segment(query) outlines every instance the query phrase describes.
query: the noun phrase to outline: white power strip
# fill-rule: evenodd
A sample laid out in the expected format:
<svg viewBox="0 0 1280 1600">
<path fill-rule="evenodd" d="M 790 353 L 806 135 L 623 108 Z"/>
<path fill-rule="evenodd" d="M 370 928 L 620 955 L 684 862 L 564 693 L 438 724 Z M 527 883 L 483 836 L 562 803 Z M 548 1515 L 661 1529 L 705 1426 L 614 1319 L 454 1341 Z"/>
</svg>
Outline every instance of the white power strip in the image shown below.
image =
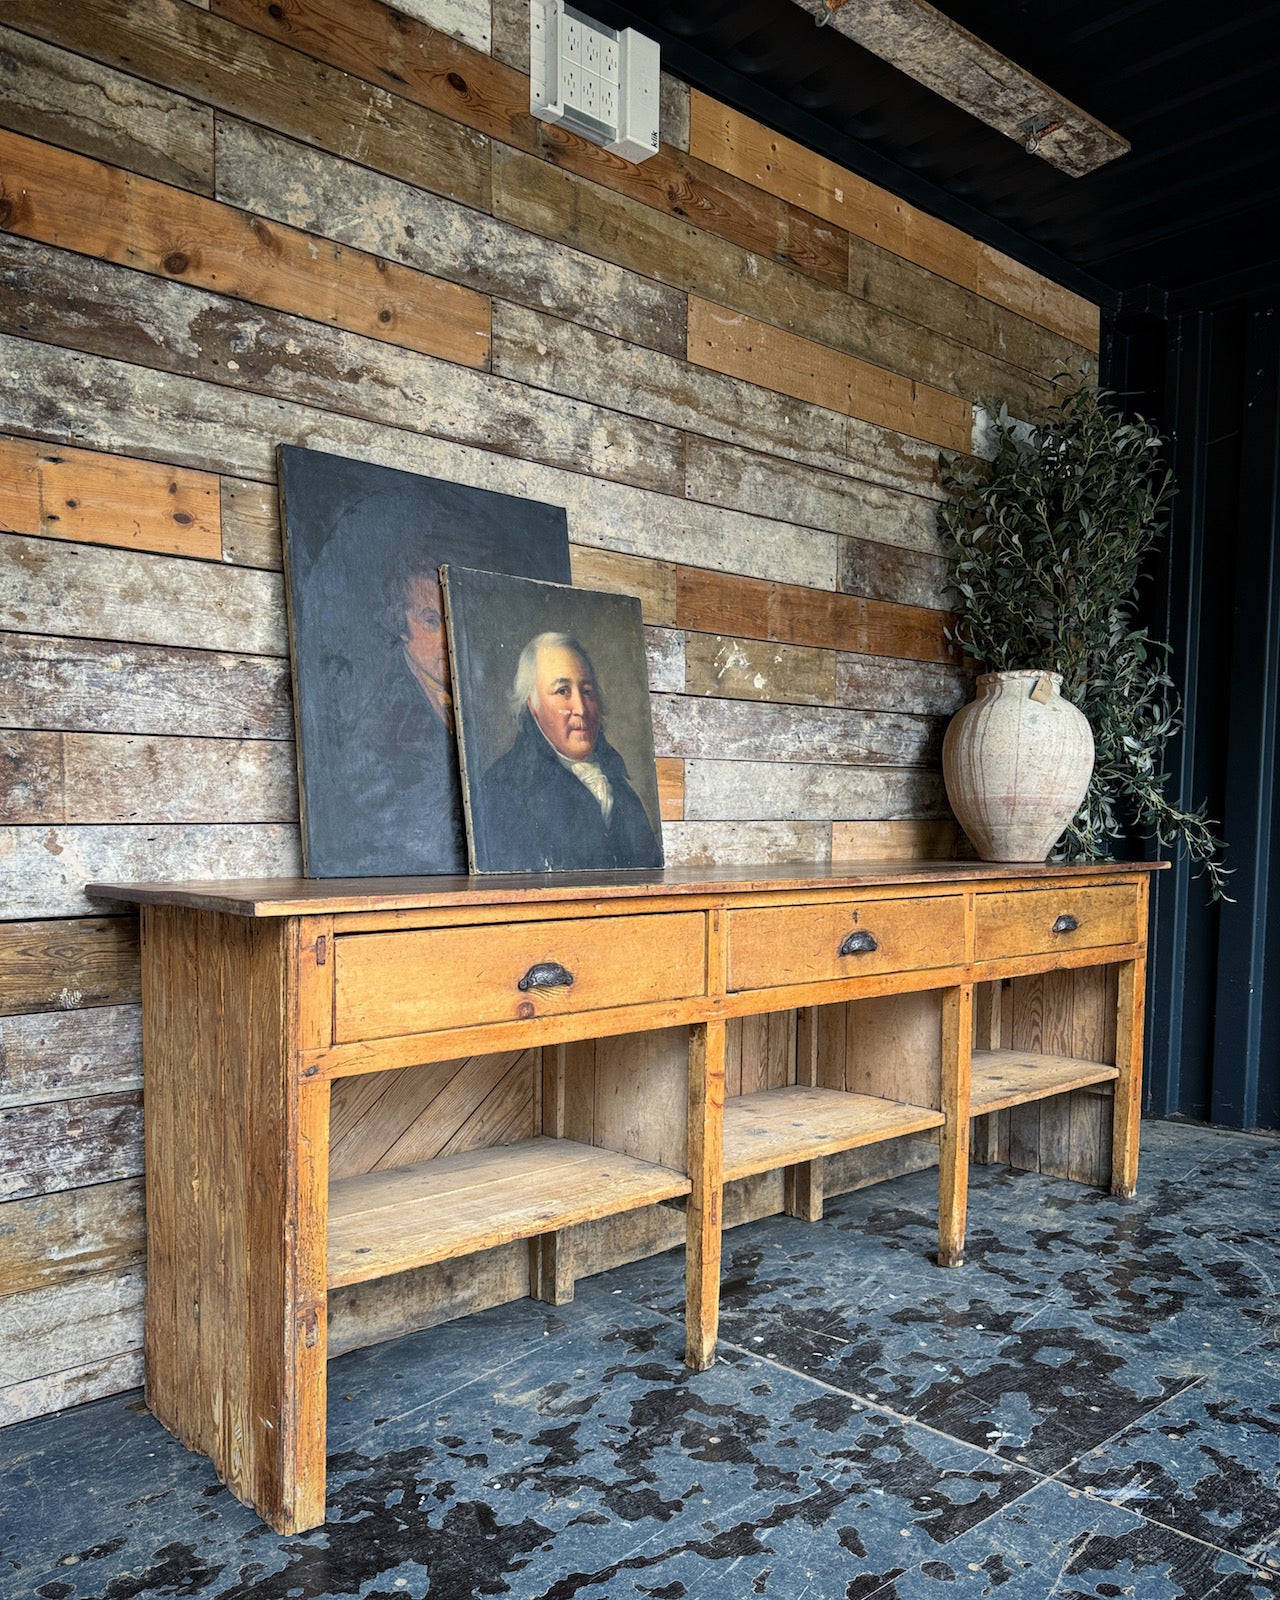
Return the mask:
<svg viewBox="0 0 1280 1600">
<path fill-rule="evenodd" d="M 562 0 L 531 0 L 531 112 L 540 119 L 559 124 L 637 165 L 659 149 L 660 52 L 657 43 L 632 29 L 617 31 L 591 19 Z"/>
</svg>

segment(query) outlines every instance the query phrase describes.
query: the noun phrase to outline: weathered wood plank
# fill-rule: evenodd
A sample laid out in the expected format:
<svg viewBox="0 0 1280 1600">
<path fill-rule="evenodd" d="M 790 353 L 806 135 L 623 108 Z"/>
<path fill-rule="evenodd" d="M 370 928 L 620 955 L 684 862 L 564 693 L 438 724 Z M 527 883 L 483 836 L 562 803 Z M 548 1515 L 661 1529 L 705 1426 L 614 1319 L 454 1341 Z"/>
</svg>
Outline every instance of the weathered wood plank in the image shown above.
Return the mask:
<svg viewBox="0 0 1280 1600">
<path fill-rule="evenodd" d="M 276 444 L 291 443 L 566 506 L 572 542 L 653 559 L 692 561 L 711 569 L 766 574 L 792 584 L 835 588 L 837 536 L 691 502 L 681 503 L 674 517 L 672 497 L 425 436 L 209 383 L 147 371 L 137 367 L 0 333 L 0 379 L 5 381 L 10 429 L 59 439 L 70 438 L 167 460 L 215 467 L 234 476 L 273 479 Z"/>
<path fill-rule="evenodd" d="M 858 533 L 863 539 L 932 552 L 940 547 L 935 500 L 768 455 L 746 452 L 691 434 L 686 443 L 686 497 L 841 534 Z"/>
<path fill-rule="evenodd" d="M 940 274 L 906 260 L 871 241 L 851 236 L 849 259 L 851 292 L 912 322 L 1000 358 L 1043 378 L 1059 371 L 1079 372 L 1097 359 L 1097 336 L 1089 347 L 1073 341 Z"/>
<path fill-rule="evenodd" d="M 188 376 L 212 374 L 229 386 L 402 428 L 423 429 L 485 449 L 635 483 L 670 494 L 684 494 L 682 436 L 671 429 L 578 402 L 534 393 L 522 386 L 395 345 L 377 344 L 356 333 L 264 307 L 251 306 L 175 281 L 161 280 L 11 236 L 0 238 L 0 326 L 23 329 L 22 307 L 33 296 L 46 304 L 41 336 L 55 343 Z"/>
<path fill-rule="evenodd" d="M 132 1349 L 75 1367 L 60 1369 L 31 1380 L 0 1389 L 0 1426 L 48 1414 L 104 1397 L 141 1387 L 143 1380 L 144 1361 L 141 1347 Z"/>
<path fill-rule="evenodd" d="M 198 193 L 213 193 L 213 115 L 195 100 L 169 93 L 81 56 L 6 28 L 0 31 L 0 76 L 5 92 L 0 98 L 0 125 Z"/>
<path fill-rule="evenodd" d="M 67 1284 L 6 1297 L 2 1310 L 7 1334 L 0 1359 L 0 1403 L 13 1408 L 12 1386 L 26 1384 L 64 1370 L 77 1368 L 128 1352 L 141 1350 L 143 1273 L 137 1269 L 123 1273 L 94 1273 Z M 0 1411 L 2 1422 L 16 1420 L 16 1415 Z"/>
<path fill-rule="evenodd" d="M 91 1273 L 117 1273 L 139 1267 L 145 1259 L 145 1227 L 142 1179 L 134 1178 L 0 1204 L 0 1305 L 4 1296 L 48 1288 Z"/>
<path fill-rule="evenodd" d="M 278 495 L 274 486 L 223 477 L 220 481 L 220 504 L 223 558 L 230 564 L 280 571 L 284 567 Z"/>
<path fill-rule="evenodd" d="M 649 686 L 652 692 L 682 693 L 685 688 L 684 634 L 673 630 L 646 628 L 644 633 Z"/>
<path fill-rule="evenodd" d="M 140 1088 L 142 1079 L 142 1048 L 140 1007 L 131 1005 L 48 1012 L 26 1016 L 0 1016 L 0 1108 L 31 1105 Z"/>
<path fill-rule="evenodd" d="M 51 8 L 39 0 L 7 0 L 6 19 L 24 31 L 125 70 L 178 93 L 196 93 L 206 104 L 326 148 L 483 210 L 488 210 L 488 150 L 484 136 L 424 109 L 179 0 L 154 0 L 143 8 L 128 0 L 81 0 L 76 6 Z"/>
<path fill-rule="evenodd" d="M 936 545 L 938 534 L 932 529 L 932 539 L 918 541 L 922 547 L 902 548 L 908 541 L 895 539 L 878 528 L 873 538 L 847 537 L 842 541 L 838 587 L 843 591 L 877 599 L 949 611 L 955 597 L 949 590 L 949 562 L 943 557 L 929 553 Z"/>
<path fill-rule="evenodd" d="M 950 716 L 972 696 L 972 676 L 959 667 L 842 652 L 837 657 L 837 704 L 861 709 L 895 711 L 924 715 Z"/>
<path fill-rule="evenodd" d="M 1089 349 L 1098 347 L 1099 311 L 1095 306 L 842 167 L 698 91 L 691 92 L 690 147 L 693 152 L 887 250 L 981 294 Z"/>
<path fill-rule="evenodd" d="M 663 821 L 678 821 L 684 818 L 684 763 L 677 759 L 660 758 L 656 762 L 659 797 L 660 815 Z"/>
<path fill-rule="evenodd" d="M 396 17 L 378 0 L 295 0 L 287 9 L 264 0 L 212 0 L 215 12 L 284 42 L 318 60 L 353 73 L 520 150 L 541 154 L 550 161 L 671 216 L 691 218 L 698 226 L 766 257 L 793 264 L 807 275 L 843 288 L 847 280 L 847 243 L 843 231 L 713 165 L 696 160 L 667 145 L 641 164 L 630 163 L 560 127 L 540 123 L 530 116 L 528 77 L 425 26 Z"/>
<path fill-rule="evenodd" d="M 291 740 L 293 732 L 288 662 L 273 658 L 162 646 L 112 644 L 96 639 L 73 639 L 0 632 L 0 724 L 12 728 L 32 727 L 73 731 Z"/>
<path fill-rule="evenodd" d="M 0 530 L 215 560 L 221 557 L 219 481 L 214 474 L 168 468 L 160 464 L 0 436 Z"/>
<path fill-rule="evenodd" d="M 1050 386 L 1011 364 L 937 335 L 788 268 L 506 146 L 493 146 L 493 211 L 502 220 L 639 272 L 704 299 L 969 401 L 988 394 L 1003 394 L 1020 414 L 1042 407 L 1051 396 Z"/>
<path fill-rule="evenodd" d="M 537 308 L 653 349 L 682 357 L 685 350 L 685 297 L 680 291 L 512 226 L 322 150 L 308 147 L 230 118 L 218 118 L 218 197 L 252 212 L 467 285 L 482 293 Z"/>
<path fill-rule="evenodd" d="M 910 817 L 892 820 L 835 821 L 832 830 L 832 860 L 839 861 L 950 859 L 959 853 L 959 829 L 951 819 Z"/>
<path fill-rule="evenodd" d="M 629 412 L 753 450 L 917 494 L 938 498 L 937 451 L 924 442 L 834 410 L 814 405 L 692 362 L 649 351 L 566 320 L 502 301 L 494 305 L 493 370 L 507 377 L 597 403 L 616 405 Z"/>
<path fill-rule="evenodd" d="M 882 713 L 871 713 L 659 694 L 652 701 L 656 753 L 696 761 L 712 750 L 720 760 L 868 766 L 936 766 L 940 759 L 942 724 L 935 719 Z"/>
<path fill-rule="evenodd" d="M 688 84 L 663 71 L 660 80 L 660 134 L 663 142 L 685 153 L 689 153 L 690 111 L 690 90 Z"/>
<path fill-rule="evenodd" d="M 486 53 L 490 51 L 492 42 L 492 22 L 488 0 L 396 0 L 395 10 L 429 23 L 434 27 Z"/>
<path fill-rule="evenodd" d="M 684 819 L 688 821 L 717 820 L 829 820 L 907 818 L 935 815 L 946 809 L 940 773 L 918 769 L 753 760 L 685 759 Z"/>
<path fill-rule="evenodd" d="M 140 1001 L 140 981 L 137 918 L 131 915 L 48 921 L 0 923 L 0 1015 L 16 1015 L 90 1007 L 117 1007 Z"/>
<path fill-rule="evenodd" d="M 676 568 L 673 563 L 649 559 L 640 556 L 570 544 L 572 581 L 577 587 L 633 596 L 640 600 L 642 619 L 647 626 L 671 625 L 676 619 Z"/>
<path fill-rule="evenodd" d="M 970 449 L 972 425 L 969 405 L 961 397 L 793 332 L 693 294 L 689 302 L 688 360 L 737 378 L 957 451 Z"/>
<path fill-rule="evenodd" d="M 663 824 L 663 837 L 667 865 L 700 866 L 786 862 L 799 860 L 826 861 L 830 854 L 830 823 L 753 821 L 749 822 L 673 822 Z"/>
<path fill-rule="evenodd" d="M 834 651 L 703 633 L 691 632 L 684 635 L 685 693 L 796 704 L 836 705 L 836 655 Z"/>
<path fill-rule="evenodd" d="M 119 549 L 0 534 L 0 628 L 151 644 L 185 645 L 195 638 L 214 649 L 275 656 L 287 655 L 282 579 L 276 574 Z"/>
<path fill-rule="evenodd" d="M 143 1169 L 142 1106 L 138 1090 L 0 1109 L 0 1200 L 13 1200 L 125 1178 L 136 1177 Z"/>
<path fill-rule="evenodd" d="M 59 823 L 294 822 L 299 815 L 293 741 L 241 740 L 76 733 L 0 731 L 0 823 Z"/>
<path fill-rule="evenodd" d="M 530 64 L 530 37 L 529 6 L 522 0 L 492 0 L 492 52 L 496 58 L 522 72 L 528 72 Z"/>
<path fill-rule="evenodd" d="M 277 223 L 270 223 L 224 204 L 15 134 L 0 132 L 0 158 L 10 199 L 2 218 L 6 229 L 21 236 L 157 276 L 179 280 L 240 300 L 273 308 L 472 367 L 487 367 L 489 355 L 489 304 L 470 289 Z"/>
<path fill-rule="evenodd" d="M 24 920 L 42 917 L 74 917 L 107 910 L 103 902 L 91 902 L 84 893 L 85 883 L 161 879 L 294 876 L 302 871 L 298 828 L 280 824 L 143 825 L 107 825 L 0 827 L 0 899 L 4 920 Z"/>
<path fill-rule="evenodd" d="M 681 567 L 677 571 L 677 624 L 690 630 L 877 655 L 940 663 L 952 659 L 953 648 L 944 631 L 950 619 L 946 613 L 813 589 Z"/>
</svg>

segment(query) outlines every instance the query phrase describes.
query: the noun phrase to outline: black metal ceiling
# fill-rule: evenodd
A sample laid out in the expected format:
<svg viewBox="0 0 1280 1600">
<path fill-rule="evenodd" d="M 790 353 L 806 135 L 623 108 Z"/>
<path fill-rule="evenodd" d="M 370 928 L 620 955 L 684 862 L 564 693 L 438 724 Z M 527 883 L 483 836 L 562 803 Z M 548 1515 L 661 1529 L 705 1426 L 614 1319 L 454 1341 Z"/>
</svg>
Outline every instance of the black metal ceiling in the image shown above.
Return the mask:
<svg viewBox="0 0 1280 1600">
<path fill-rule="evenodd" d="M 661 41 L 665 65 L 682 77 L 1011 253 L 1103 300 L 1172 308 L 1201 306 L 1280 287 L 1280 3 L 1204 5 L 1202 0 L 945 0 L 940 10 L 1132 142 L 1132 152 L 1082 178 L 1071 178 L 951 105 L 830 28 L 820 29 L 793 0 L 587 0 L 587 8 L 604 21 L 636 27 Z"/>
</svg>

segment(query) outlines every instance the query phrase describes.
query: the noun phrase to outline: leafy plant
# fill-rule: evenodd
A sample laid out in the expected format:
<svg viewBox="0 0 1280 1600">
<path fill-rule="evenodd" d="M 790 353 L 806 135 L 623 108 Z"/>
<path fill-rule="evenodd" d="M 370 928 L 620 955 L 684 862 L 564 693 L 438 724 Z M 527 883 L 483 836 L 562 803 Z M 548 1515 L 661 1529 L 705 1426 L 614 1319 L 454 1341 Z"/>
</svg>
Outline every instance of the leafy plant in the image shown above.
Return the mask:
<svg viewBox="0 0 1280 1600">
<path fill-rule="evenodd" d="M 1104 390 L 1077 382 L 1040 420 L 1019 421 L 1001 404 L 990 407 L 987 460 L 943 455 L 942 483 L 950 497 L 940 508 L 939 523 L 948 545 L 958 613 L 954 639 L 988 671 L 1036 668 L 1062 674 L 1062 693 L 1085 713 L 1094 731 L 1095 767 L 1088 793 L 1058 849 L 1069 860 L 1105 857 L 1108 839 L 1121 837 L 1129 821 L 1165 849 L 1180 843 L 1208 875 L 1214 899 L 1223 896 L 1226 877 L 1221 844 L 1203 807 L 1186 811 L 1165 797 L 1164 747 L 1179 726 L 1180 705 L 1167 669 L 1168 648 L 1136 623 L 1137 589 L 1144 559 L 1163 532 L 1174 483 L 1163 461 L 1164 442 L 1143 418 L 1126 419 Z"/>
</svg>

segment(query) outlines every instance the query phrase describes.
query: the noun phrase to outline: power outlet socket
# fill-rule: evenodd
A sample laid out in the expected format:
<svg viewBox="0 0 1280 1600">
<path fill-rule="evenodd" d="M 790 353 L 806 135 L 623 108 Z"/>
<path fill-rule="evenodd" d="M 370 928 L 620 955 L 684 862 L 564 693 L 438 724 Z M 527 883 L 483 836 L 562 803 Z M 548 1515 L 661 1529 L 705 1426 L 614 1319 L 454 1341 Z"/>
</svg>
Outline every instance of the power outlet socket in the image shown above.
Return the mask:
<svg viewBox="0 0 1280 1600">
<path fill-rule="evenodd" d="M 629 28 L 619 33 L 587 16 L 565 0 L 531 0 L 531 111 L 541 119 L 559 124 L 636 164 L 659 149 L 658 119 L 660 63 L 657 43 Z"/>
</svg>

